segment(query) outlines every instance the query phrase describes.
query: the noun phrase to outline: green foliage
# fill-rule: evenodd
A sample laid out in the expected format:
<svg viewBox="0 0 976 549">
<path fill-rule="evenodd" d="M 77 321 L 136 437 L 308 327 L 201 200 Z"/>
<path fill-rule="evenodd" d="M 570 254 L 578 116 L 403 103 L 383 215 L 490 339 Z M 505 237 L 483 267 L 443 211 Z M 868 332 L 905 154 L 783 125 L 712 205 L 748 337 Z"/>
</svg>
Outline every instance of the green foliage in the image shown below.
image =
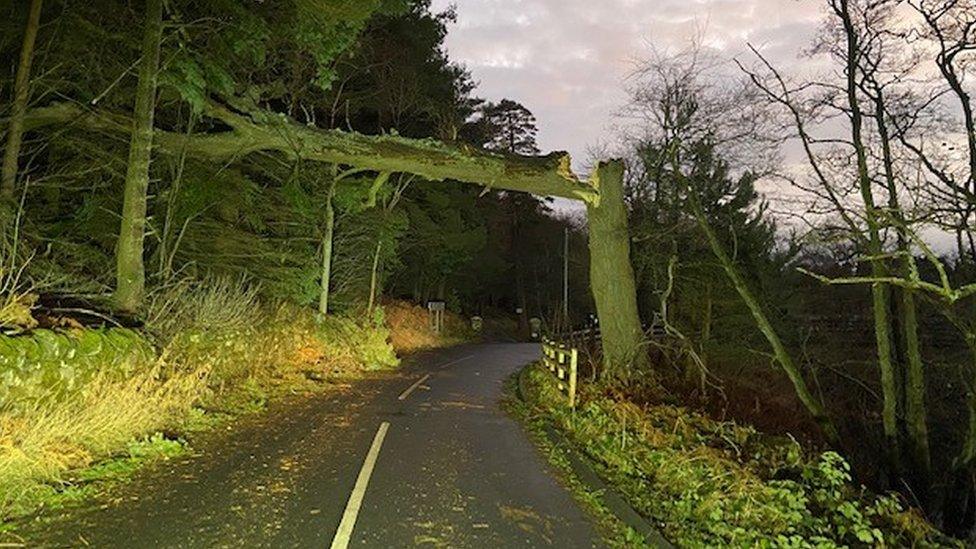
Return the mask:
<svg viewBox="0 0 976 549">
<path fill-rule="evenodd" d="M 480 142 L 487 149 L 525 155 L 532 155 L 541 153 L 535 139 L 538 131 L 535 118 L 531 111 L 519 103 L 508 99 L 504 99 L 497 103 L 488 103 L 480 107 L 478 112 L 480 116 L 473 124 Z"/>
<path fill-rule="evenodd" d="M 323 322 L 321 329 L 322 337 L 337 338 L 350 346 L 354 351 L 355 360 L 360 364 L 371 370 L 389 369 L 398 366 L 400 362 L 389 342 L 389 331 L 384 325 L 382 319 L 382 308 L 376 307 L 376 313 L 378 317 L 364 327 L 349 319 L 341 319 L 331 318 Z"/>
<path fill-rule="evenodd" d="M 762 435 L 749 428 L 715 421 L 685 410 L 666 406 L 639 407 L 592 392 L 587 393 L 574 414 L 567 410 L 546 371 L 533 367 L 528 384 L 529 398 L 538 411 L 550 417 L 601 466 L 602 473 L 641 513 L 664 524 L 666 535 L 680 546 L 791 547 L 902 546 L 955 546 L 892 496 L 873 496 L 852 483 L 849 464 L 839 455 L 830 451 L 807 461 L 794 442 L 769 445 Z"/>
</svg>

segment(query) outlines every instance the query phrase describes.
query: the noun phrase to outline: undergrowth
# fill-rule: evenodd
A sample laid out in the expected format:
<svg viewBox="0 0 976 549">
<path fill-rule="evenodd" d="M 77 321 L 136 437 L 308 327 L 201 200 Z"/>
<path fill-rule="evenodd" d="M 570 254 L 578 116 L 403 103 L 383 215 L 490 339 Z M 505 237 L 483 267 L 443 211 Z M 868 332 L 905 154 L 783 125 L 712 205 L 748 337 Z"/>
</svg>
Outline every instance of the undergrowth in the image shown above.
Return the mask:
<svg viewBox="0 0 976 549">
<path fill-rule="evenodd" d="M 568 410 L 565 401 L 541 367 L 527 372 L 526 395 L 536 416 L 548 418 L 593 459 L 602 475 L 626 497 L 632 506 L 645 516 L 664 525 L 664 535 L 682 547 L 837 547 L 860 546 L 895 547 L 935 547 L 959 545 L 928 524 L 916 511 L 907 508 L 894 496 L 872 494 L 852 482 L 848 463 L 833 451 L 809 457 L 792 438 L 769 438 L 748 427 L 713 420 L 685 409 L 669 406 L 638 406 L 584 385 L 577 411 Z"/>
<path fill-rule="evenodd" d="M 283 393 L 314 391 L 331 379 L 352 377 L 364 371 L 394 368 L 399 362 L 388 340 L 391 334 L 385 325 L 339 317 L 318 318 L 310 310 L 291 304 L 262 302 L 247 281 L 222 279 L 197 282 L 183 281 L 155 293 L 148 308 L 145 330 L 107 329 L 33 330 L 17 336 L 0 335 L 0 523 L 42 506 L 57 506 L 89 496 L 95 490 L 90 485 L 109 469 L 134 467 L 159 456 L 173 455 L 183 444 L 172 439 L 180 434 L 209 428 L 225 419 L 262 409 L 270 398 Z"/>
<path fill-rule="evenodd" d="M 463 318 L 449 311 L 445 313 L 443 333 L 437 333 L 431 326 L 428 311 L 422 307 L 403 302 L 390 302 L 384 306 L 386 323 L 391 331 L 391 344 L 398 353 L 407 353 L 455 344 L 470 339 L 472 335 L 469 323 Z"/>
</svg>

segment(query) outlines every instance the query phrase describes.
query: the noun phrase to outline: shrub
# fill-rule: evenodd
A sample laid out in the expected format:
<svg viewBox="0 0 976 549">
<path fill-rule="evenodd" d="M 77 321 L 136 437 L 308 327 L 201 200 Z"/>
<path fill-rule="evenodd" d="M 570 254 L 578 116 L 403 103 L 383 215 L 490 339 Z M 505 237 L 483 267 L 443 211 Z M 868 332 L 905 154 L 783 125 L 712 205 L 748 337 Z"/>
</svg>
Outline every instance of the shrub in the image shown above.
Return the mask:
<svg viewBox="0 0 976 549">
<path fill-rule="evenodd" d="M 716 421 L 681 408 L 666 406 L 639 407 L 631 402 L 611 398 L 591 388 L 585 392 L 575 413 L 570 412 L 544 371 L 535 368 L 529 375 L 528 398 L 554 419 L 595 461 L 603 473 L 641 513 L 664 524 L 668 538 L 681 546 L 790 547 L 895 546 L 935 546 L 953 544 L 892 496 L 875 496 L 852 484 L 849 466 L 839 454 L 828 452 L 807 459 L 795 441 L 776 440 L 766 445 L 767 438 L 751 428 Z"/>
</svg>

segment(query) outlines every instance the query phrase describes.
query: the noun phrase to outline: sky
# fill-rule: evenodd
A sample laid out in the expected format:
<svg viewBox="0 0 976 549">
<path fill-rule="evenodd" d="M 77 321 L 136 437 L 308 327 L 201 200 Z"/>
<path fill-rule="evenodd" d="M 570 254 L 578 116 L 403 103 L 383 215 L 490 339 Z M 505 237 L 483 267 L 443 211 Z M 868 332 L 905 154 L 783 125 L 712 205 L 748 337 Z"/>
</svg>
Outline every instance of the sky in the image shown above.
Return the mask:
<svg viewBox="0 0 976 549">
<path fill-rule="evenodd" d="M 755 46 L 776 66 L 793 75 L 823 71 L 822 57 L 817 60 L 805 55 L 825 18 L 823 0 L 432 0 L 435 12 L 455 5 L 458 19 L 448 32 L 447 45 L 451 59 L 465 65 L 478 83 L 476 94 L 488 100 L 513 99 L 527 106 L 538 118 L 540 148 L 544 151 L 570 151 L 576 171 L 582 173 L 591 162 L 592 150 L 614 145 L 614 126 L 623 123 L 618 115 L 627 102 L 626 81 L 639 63 L 658 53 L 678 52 L 688 47 L 696 37 L 728 63 L 729 71 L 736 71 L 733 59 L 741 59 L 747 66 L 754 62 L 747 45 Z M 775 203 L 796 192 L 777 184 L 758 187 Z M 554 205 L 558 212 L 579 215 L 582 207 L 571 201 L 558 199 Z M 950 237 L 938 232 L 925 236 L 938 248 L 950 248 Z M 786 148 L 784 160 L 789 164 L 803 165 L 803 160 Z"/>
<path fill-rule="evenodd" d="M 662 52 L 682 50 L 697 35 L 731 64 L 733 57 L 748 57 L 744 52 L 747 42 L 757 46 L 777 64 L 791 67 L 809 61 L 799 55 L 810 43 L 818 28 L 823 2 L 816 0 L 432 0 L 436 12 L 455 4 L 459 21 L 451 29 L 446 42 L 452 59 L 465 64 L 479 84 L 476 94 L 490 100 L 509 98 L 520 102 L 534 112 L 539 122 L 539 145 L 544 151 L 563 150 L 571 152 L 578 170 L 587 164 L 592 148 L 613 143 L 615 116 L 626 102 L 625 82 L 641 59 L 647 59 L 656 50 Z"/>
</svg>

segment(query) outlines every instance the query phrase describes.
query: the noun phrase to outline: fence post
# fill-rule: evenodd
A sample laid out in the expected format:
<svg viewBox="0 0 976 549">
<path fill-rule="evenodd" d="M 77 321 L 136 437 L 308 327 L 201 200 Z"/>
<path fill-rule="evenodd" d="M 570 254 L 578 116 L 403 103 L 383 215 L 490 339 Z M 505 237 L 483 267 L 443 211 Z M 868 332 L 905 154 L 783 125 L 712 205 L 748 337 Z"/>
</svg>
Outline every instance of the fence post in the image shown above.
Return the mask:
<svg viewBox="0 0 976 549">
<path fill-rule="evenodd" d="M 569 403 L 571 408 L 575 409 L 577 384 L 578 349 L 574 348 L 571 350 L 569 380 Z"/>
</svg>

